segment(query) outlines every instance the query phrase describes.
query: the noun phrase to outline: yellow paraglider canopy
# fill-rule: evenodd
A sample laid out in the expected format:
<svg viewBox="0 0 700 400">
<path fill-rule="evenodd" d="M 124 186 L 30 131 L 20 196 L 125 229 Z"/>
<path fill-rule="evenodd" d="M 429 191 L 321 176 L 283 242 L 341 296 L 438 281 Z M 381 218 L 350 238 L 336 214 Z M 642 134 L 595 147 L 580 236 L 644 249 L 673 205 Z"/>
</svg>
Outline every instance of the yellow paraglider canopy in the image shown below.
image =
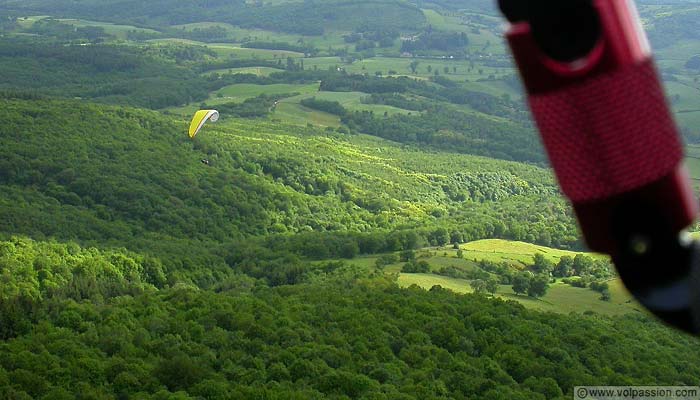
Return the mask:
<svg viewBox="0 0 700 400">
<path fill-rule="evenodd" d="M 194 138 L 204 125 L 208 121 L 214 122 L 218 121 L 219 117 L 219 112 L 215 110 L 201 110 L 196 112 L 191 122 L 189 130 L 189 137 Z"/>
</svg>

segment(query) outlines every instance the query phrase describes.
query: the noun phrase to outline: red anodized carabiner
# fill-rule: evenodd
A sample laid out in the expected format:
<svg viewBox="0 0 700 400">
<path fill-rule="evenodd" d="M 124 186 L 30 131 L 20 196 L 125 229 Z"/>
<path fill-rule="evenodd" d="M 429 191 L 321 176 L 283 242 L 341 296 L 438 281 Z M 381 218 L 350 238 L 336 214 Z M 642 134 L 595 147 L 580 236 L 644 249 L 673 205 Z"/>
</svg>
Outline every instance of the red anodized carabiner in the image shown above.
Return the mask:
<svg viewBox="0 0 700 400">
<path fill-rule="evenodd" d="M 698 331 L 699 326 L 692 321 L 693 288 L 689 279 L 695 261 L 696 247 L 679 236 L 693 223 L 698 212 L 689 177 L 683 164 L 683 149 L 676 125 L 668 107 L 648 43 L 633 2 L 629 0 L 569 0 L 565 2 L 501 0 L 499 5 L 510 21 L 506 36 L 527 92 L 530 108 L 561 189 L 573 206 L 586 242 L 592 250 L 611 255 L 625 284 L 641 302 L 664 320 L 686 330 Z"/>
</svg>

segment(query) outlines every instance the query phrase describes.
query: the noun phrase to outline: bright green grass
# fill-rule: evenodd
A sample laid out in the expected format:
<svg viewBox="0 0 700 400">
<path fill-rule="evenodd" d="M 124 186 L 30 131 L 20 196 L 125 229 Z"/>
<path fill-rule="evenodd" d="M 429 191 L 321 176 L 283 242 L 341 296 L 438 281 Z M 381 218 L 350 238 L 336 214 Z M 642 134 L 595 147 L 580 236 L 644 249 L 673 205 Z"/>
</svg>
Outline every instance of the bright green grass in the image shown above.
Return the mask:
<svg viewBox="0 0 700 400">
<path fill-rule="evenodd" d="M 464 83 L 464 87 L 471 90 L 484 93 L 490 94 L 497 97 L 500 97 L 504 95 L 508 95 L 513 100 L 519 99 L 522 95 L 522 92 L 512 87 L 503 80 L 494 80 L 492 81 L 472 81 Z"/>
<path fill-rule="evenodd" d="M 631 297 L 618 278 L 608 281 L 612 298 L 610 302 L 599 301 L 600 294 L 589 289 L 577 288 L 559 282 L 552 284 L 546 296 L 541 299 L 534 299 L 524 296 L 515 296 L 510 285 L 501 285 L 497 293 L 498 297 L 517 301 L 528 307 L 544 311 L 550 311 L 562 313 L 592 311 L 608 315 L 616 315 L 643 310 Z M 512 262 L 516 267 L 531 263 L 534 255 L 539 253 L 556 262 L 561 256 L 574 256 L 579 253 L 520 242 L 493 239 L 472 242 L 461 246 L 464 252 L 464 259 L 458 259 L 454 250 L 446 248 L 439 249 L 433 248 L 416 251 L 417 259 L 429 262 L 432 273 L 446 266 L 453 266 L 463 270 L 473 270 L 478 268 L 474 261 L 486 260 Z M 451 278 L 433 274 L 411 274 L 401 273 L 403 262 L 384 267 L 385 274 L 399 274 L 398 283 L 404 287 L 415 284 L 425 289 L 438 285 L 459 293 L 468 293 L 472 292 L 468 280 Z M 345 261 L 362 267 L 373 268 L 378 256 L 367 256 Z M 604 257 L 596 254 L 586 253 L 594 257 Z"/>
<path fill-rule="evenodd" d="M 497 78 L 512 75 L 515 71 L 511 68 L 496 68 L 481 66 L 476 62 L 473 67 L 470 61 L 462 60 L 438 59 L 420 59 L 416 74 L 412 73 L 410 66 L 413 59 L 404 57 L 377 57 L 356 61 L 351 64 L 344 63 L 337 57 L 318 57 L 304 59 L 306 69 L 315 67 L 320 70 L 325 70 L 338 67 L 343 68 L 350 73 L 363 73 L 374 75 L 378 72 L 387 77 L 390 71 L 394 71 L 397 75 L 415 77 L 424 79 L 434 76 L 434 71 L 438 70 L 441 75 L 456 81 L 475 81 L 479 79 L 484 79 L 492 75 Z M 449 69 L 449 73 L 445 74 L 444 70 L 445 66 Z M 428 73 L 428 66 L 432 68 Z M 453 71 L 456 66 L 457 72 Z"/>
<path fill-rule="evenodd" d="M 111 35 L 123 40 L 127 38 L 127 33 L 130 31 L 135 31 L 147 33 L 160 33 L 155 30 L 128 25 L 120 25 L 107 22 L 103 22 L 79 19 L 57 19 L 62 23 L 74 26 L 75 27 L 98 27 L 103 28 L 106 34 Z M 22 29 L 26 29 L 30 28 L 38 21 L 43 19 L 50 18 L 50 16 L 28 16 L 19 18 L 17 22 Z"/>
<path fill-rule="evenodd" d="M 342 36 L 347 32 L 336 32 L 328 31 L 322 36 L 307 36 L 257 29 L 246 29 L 224 23 L 212 22 L 200 22 L 174 26 L 174 28 L 189 30 L 217 27 L 225 29 L 228 34 L 228 39 L 240 43 L 250 41 L 283 42 L 295 44 L 301 41 L 311 44 L 321 50 L 325 50 L 330 46 L 333 48 L 339 48 L 347 45 Z"/>
<path fill-rule="evenodd" d="M 581 312 L 591 311 L 607 315 L 620 315 L 635 312 L 642 312 L 642 308 L 626 291 L 619 280 L 613 280 L 608 282 L 611 294 L 611 301 L 607 302 L 599 299 L 600 294 L 589 289 L 577 288 L 559 282 L 551 285 L 546 295 L 540 300 L 514 294 L 510 285 L 501 285 L 498 290 L 496 296 L 503 299 L 517 301 L 529 308 L 560 313 Z M 471 293 L 472 289 L 467 280 L 452 278 L 430 274 L 405 274 L 401 273 L 398 279 L 399 286 L 406 287 L 416 285 L 427 290 L 436 285 L 440 286 L 458 293 Z"/>
<path fill-rule="evenodd" d="M 636 302 L 626 291 L 619 281 L 610 281 L 611 293 L 611 301 L 607 302 L 600 300 L 600 294 L 590 289 L 576 288 L 560 282 L 551 285 L 546 295 L 540 299 L 536 299 L 515 295 L 510 286 L 501 286 L 498 293 L 501 297 L 518 301 L 525 306 L 543 311 L 548 311 L 564 313 L 591 311 L 607 315 L 620 315 L 635 312 L 643 312 L 643 307 Z"/>
<path fill-rule="evenodd" d="M 369 94 L 358 92 L 319 92 L 319 83 L 305 85 L 289 84 L 258 85 L 254 84 L 236 84 L 225 87 L 210 94 L 209 98 L 203 102 L 214 106 L 225 103 L 238 102 L 264 94 L 269 95 L 300 93 L 298 95 L 281 100 L 272 117 L 296 125 L 306 125 L 310 123 L 317 126 L 328 127 L 340 127 L 340 117 L 301 106 L 300 102 L 304 99 L 315 97 L 319 99 L 330 101 L 337 101 L 349 110 L 354 111 L 372 111 L 378 115 L 408 114 L 412 111 L 384 105 L 362 104 L 362 99 Z M 199 104 L 191 104 L 186 106 L 169 108 L 168 111 L 179 114 L 188 115 L 194 112 L 199 108 Z"/>
<path fill-rule="evenodd" d="M 120 39 L 127 39 L 128 32 L 133 31 L 155 34 L 160 33 L 157 31 L 152 29 L 140 28 L 128 25 L 121 25 L 109 23 L 78 19 L 59 19 L 60 22 L 78 27 L 98 27 L 103 28 L 106 34 L 115 36 Z"/>
<path fill-rule="evenodd" d="M 371 111 L 378 115 L 382 115 L 385 113 L 388 115 L 416 113 L 411 111 L 398 108 L 393 106 L 369 104 L 363 104 L 362 99 L 370 95 L 360 92 L 318 92 L 316 93 L 306 94 L 290 98 L 283 101 L 297 103 L 304 99 L 314 97 L 319 100 L 331 101 L 335 101 L 341 104 L 342 106 L 351 111 Z"/>
<path fill-rule="evenodd" d="M 268 76 L 275 72 L 280 72 L 284 70 L 275 68 L 268 67 L 245 67 L 241 68 L 236 68 L 222 69 L 210 71 L 206 72 L 205 75 L 215 74 L 251 74 L 259 76 Z"/>
<path fill-rule="evenodd" d="M 300 93 L 305 94 L 318 92 L 319 83 L 305 85 L 287 84 L 261 85 L 251 84 L 236 84 L 227 86 L 219 90 L 212 92 L 206 101 L 193 103 L 180 107 L 171 107 L 165 110 L 175 114 L 187 116 L 192 114 L 200 108 L 200 103 L 204 103 L 215 106 L 221 104 L 232 102 L 242 102 L 249 98 L 256 97 L 263 94 L 270 95 Z M 303 122 L 303 125 L 311 121 L 301 121 L 296 117 L 294 124 L 298 125 Z"/>
<path fill-rule="evenodd" d="M 308 94 L 317 92 L 319 87 L 318 83 L 304 85 L 298 84 L 279 84 L 267 85 L 245 84 L 238 84 L 227 86 L 212 93 L 208 102 L 213 103 L 236 102 L 241 102 L 249 98 L 256 97 L 263 94 L 268 95 L 272 95 L 292 93 Z"/>
<path fill-rule="evenodd" d="M 50 16 L 42 15 L 38 16 L 31 16 L 21 17 L 17 19 L 17 23 L 22 29 L 26 29 L 31 27 L 38 21 L 43 19 L 50 18 Z"/>
<path fill-rule="evenodd" d="M 403 287 L 408 287 L 412 285 L 416 285 L 424 289 L 429 289 L 438 284 L 444 288 L 449 289 L 457 293 L 471 293 L 472 291 L 468 280 L 451 278 L 432 274 L 412 274 L 400 273 L 398 280 L 399 285 Z"/>
<path fill-rule="evenodd" d="M 458 32 L 467 31 L 468 27 L 464 25 L 460 24 L 458 18 L 453 17 L 445 16 L 434 10 L 424 9 L 423 12 L 428 22 L 434 29 L 442 31 L 456 31 Z"/>
<path fill-rule="evenodd" d="M 297 125 L 305 125 L 310 124 L 322 127 L 338 127 L 341 125 L 340 121 L 340 117 L 334 115 L 304 107 L 297 103 L 288 102 L 282 101 L 276 108 L 272 115 L 272 119 L 278 119 L 284 122 Z"/>
<path fill-rule="evenodd" d="M 469 22 L 462 22 L 456 17 L 443 15 L 434 10 L 422 10 L 429 24 L 435 28 L 442 31 L 463 32 L 468 33 L 469 42 L 468 48 L 470 52 L 477 51 L 484 51 L 494 54 L 504 54 L 505 50 L 502 38 L 482 24 L 478 24 L 469 19 Z M 493 23 L 492 17 L 482 15 L 478 15 L 479 18 L 483 18 L 489 20 Z M 476 33 L 475 28 L 479 32 Z"/>
<path fill-rule="evenodd" d="M 227 43 L 208 43 L 184 39 L 174 38 L 167 38 L 165 39 L 157 39 L 149 40 L 148 43 L 159 44 L 181 44 L 205 46 L 216 52 L 217 56 L 224 58 L 233 57 L 243 59 L 255 59 L 268 60 L 285 59 L 289 57 L 298 58 L 303 57 L 302 53 L 280 50 L 255 49 L 243 48 L 239 45 Z"/>
<path fill-rule="evenodd" d="M 465 271 L 469 271 L 478 269 L 477 263 L 472 260 L 464 258 L 460 259 L 456 257 L 455 253 L 448 253 L 447 257 L 440 255 L 443 253 L 437 253 L 440 254 L 435 256 L 424 258 L 420 258 L 420 260 L 425 260 L 430 264 L 431 268 L 431 272 L 439 271 L 443 268 L 448 267 L 454 267 Z"/>
<path fill-rule="evenodd" d="M 503 55 L 507 53 L 507 51 L 504 45 L 504 41 L 502 37 L 486 29 L 480 29 L 480 33 L 478 34 L 467 32 L 470 42 L 468 47 L 470 52 L 476 51 L 487 54 L 499 55 Z"/>
<path fill-rule="evenodd" d="M 217 52 L 220 56 L 226 56 L 228 57 L 233 56 L 244 59 L 261 59 L 265 60 L 276 59 L 285 59 L 289 57 L 298 58 L 303 57 L 303 53 L 281 50 L 253 49 L 247 48 L 243 48 L 237 45 L 222 43 L 213 43 L 211 44 L 206 44 L 206 46 Z"/>
<path fill-rule="evenodd" d="M 563 256 L 575 257 L 579 253 L 565 250 L 559 250 L 547 247 L 521 242 L 510 241 L 499 239 L 487 239 L 468 243 L 460 246 L 463 251 L 464 259 L 474 260 L 485 260 L 497 262 L 505 261 L 517 266 L 525 267 L 524 266 L 532 263 L 535 254 L 542 254 L 551 261 L 556 262 Z M 595 257 L 604 257 L 599 255 L 592 255 Z M 445 250 L 451 253 L 452 250 Z"/>
<path fill-rule="evenodd" d="M 147 41 L 148 43 L 155 44 L 180 44 L 193 45 L 206 46 L 207 44 L 203 42 L 186 39 L 178 38 L 161 38 L 157 39 L 152 39 Z"/>
</svg>

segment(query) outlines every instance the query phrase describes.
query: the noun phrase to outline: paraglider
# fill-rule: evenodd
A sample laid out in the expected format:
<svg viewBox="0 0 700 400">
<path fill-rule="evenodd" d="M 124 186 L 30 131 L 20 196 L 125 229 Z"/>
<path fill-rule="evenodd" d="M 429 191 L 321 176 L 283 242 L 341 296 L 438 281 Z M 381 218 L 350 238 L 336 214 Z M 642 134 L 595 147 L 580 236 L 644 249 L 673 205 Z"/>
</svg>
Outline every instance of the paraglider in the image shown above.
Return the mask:
<svg viewBox="0 0 700 400">
<path fill-rule="evenodd" d="M 194 138 L 204 125 L 208 121 L 214 122 L 218 121 L 219 117 L 219 112 L 216 110 L 201 110 L 196 112 L 191 122 L 189 129 L 189 137 Z"/>
</svg>

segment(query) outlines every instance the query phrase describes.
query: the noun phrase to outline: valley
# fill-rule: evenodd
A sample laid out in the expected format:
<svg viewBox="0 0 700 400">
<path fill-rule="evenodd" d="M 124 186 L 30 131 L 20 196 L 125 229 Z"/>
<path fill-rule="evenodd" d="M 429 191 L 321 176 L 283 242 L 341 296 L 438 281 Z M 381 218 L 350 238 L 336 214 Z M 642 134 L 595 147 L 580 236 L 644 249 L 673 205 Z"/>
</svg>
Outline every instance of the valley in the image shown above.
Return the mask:
<svg viewBox="0 0 700 400">
<path fill-rule="evenodd" d="M 570 399 L 577 385 L 699 385 L 698 341 L 660 323 L 628 294 L 608 257 L 587 252 L 569 204 L 560 193 L 530 117 L 517 74 L 502 39 L 502 19 L 493 2 L 480 0 L 270 1 L 0 0 L 0 367 L 0 398 L 36 399 Z M 686 142 L 686 164 L 696 184 L 700 179 L 700 47 L 697 3 L 641 1 L 639 6 L 673 110 Z M 186 135 L 193 113 L 201 109 L 218 109 L 222 119 L 205 125 L 193 140 Z"/>
</svg>

